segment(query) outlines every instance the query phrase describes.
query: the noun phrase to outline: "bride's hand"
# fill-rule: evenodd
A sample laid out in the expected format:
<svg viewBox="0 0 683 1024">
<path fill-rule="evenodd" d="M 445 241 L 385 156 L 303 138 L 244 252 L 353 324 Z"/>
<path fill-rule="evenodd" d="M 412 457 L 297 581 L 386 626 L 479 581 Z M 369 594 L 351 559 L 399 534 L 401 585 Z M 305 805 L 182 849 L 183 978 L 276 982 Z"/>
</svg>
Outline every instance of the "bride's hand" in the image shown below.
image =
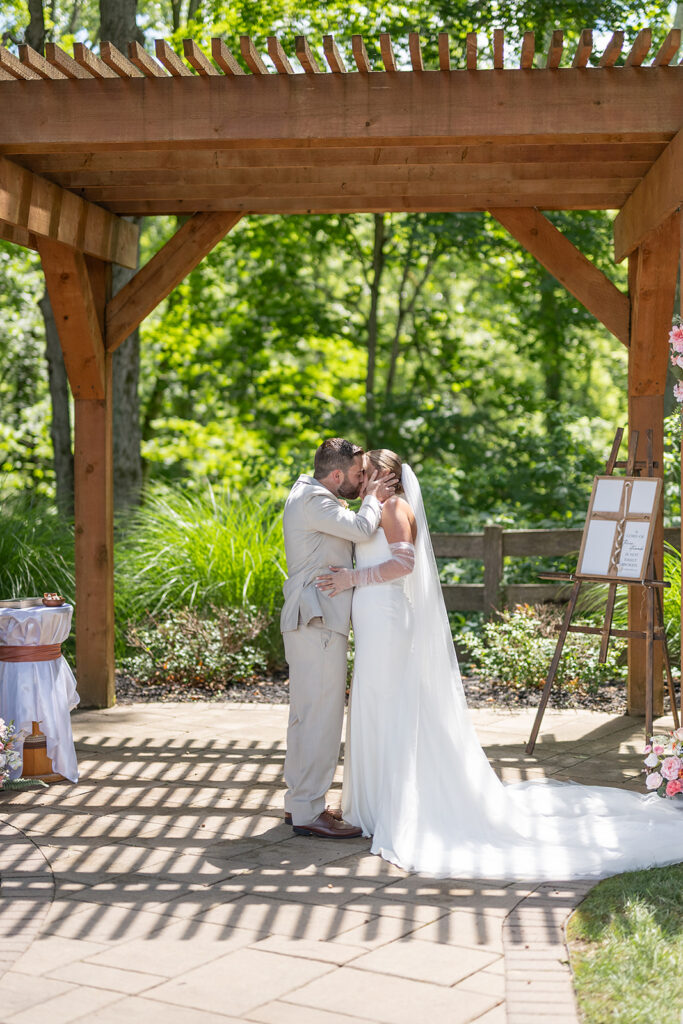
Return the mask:
<svg viewBox="0 0 683 1024">
<path fill-rule="evenodd" d="M 340 567 L 330 566 L 330 574 L 318 576 L 316 584 L 317 588 L 326 593 L 328 596 L 333 597 L 342 592 L 352 587 L 350 570 Z"/>
</svg>

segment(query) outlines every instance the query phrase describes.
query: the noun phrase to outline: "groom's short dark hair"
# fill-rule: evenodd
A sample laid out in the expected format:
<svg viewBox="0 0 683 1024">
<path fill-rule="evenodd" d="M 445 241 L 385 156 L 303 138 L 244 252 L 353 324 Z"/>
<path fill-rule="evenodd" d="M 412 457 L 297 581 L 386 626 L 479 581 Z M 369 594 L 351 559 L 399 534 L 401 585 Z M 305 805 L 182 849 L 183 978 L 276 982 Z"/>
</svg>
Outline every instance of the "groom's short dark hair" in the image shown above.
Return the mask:
<svg viewBox="0 0 683 1024">
<path fill-rule="evenodd" d="M 346 473 L 350 465 L 357 456 L 363 454 L 363 449 L 359 446 L 341 438 L 327 438 L 318 448 L 315 454 L 314 467 L 314 475 L 316 479 L 324 479 L 334 470 L 339 469 Z"/>
</svg>

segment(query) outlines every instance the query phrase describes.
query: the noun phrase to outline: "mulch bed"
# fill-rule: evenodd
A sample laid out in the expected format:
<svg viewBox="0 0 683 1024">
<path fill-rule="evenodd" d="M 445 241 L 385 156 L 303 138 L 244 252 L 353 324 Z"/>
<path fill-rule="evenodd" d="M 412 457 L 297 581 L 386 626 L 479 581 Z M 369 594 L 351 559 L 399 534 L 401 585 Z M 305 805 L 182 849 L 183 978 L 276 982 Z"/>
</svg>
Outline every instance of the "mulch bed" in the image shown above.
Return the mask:
<svg viewBox="0 0 683 1024">
<path fill-rule="evenodd" d="M 285 672 L 234 684 L 224 689 L 168 684 L 135 680 L 117 671 L 116 680 L 117 703 L 122 704 L 157 702 L 229 702 L 285 704 L 289 701 L 288 677 Z M 501 707 L 513 709 L 538 706 L 541 694 L 539 688 L 513 689 L 505 684 L 485 682 L 475 677 L 465 677 L 463 683 L 468 703 L 471 708 L 490 708 Z M 550 703 L 550 708 L 593 710 L 616 714 L 624 713 L 626 708 L 626 691 L 624 682 L 604 684 L 594 693 L 554 689 Z M 669 710 L 669 698 L 665 696 L 665 713 Z"/>
</svg>

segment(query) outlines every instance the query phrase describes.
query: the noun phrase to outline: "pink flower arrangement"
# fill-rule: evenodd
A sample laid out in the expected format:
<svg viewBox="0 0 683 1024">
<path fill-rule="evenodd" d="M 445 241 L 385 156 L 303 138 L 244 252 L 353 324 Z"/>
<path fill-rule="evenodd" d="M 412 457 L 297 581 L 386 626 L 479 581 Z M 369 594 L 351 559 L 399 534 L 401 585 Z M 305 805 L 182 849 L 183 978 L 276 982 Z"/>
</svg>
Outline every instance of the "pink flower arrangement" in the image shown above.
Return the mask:
<svg viewBox="0 0 683 1024">
<path fill-rule="evenodd" d="M 669 343 L 671 347 L 671 362 L 675 369 L 674 372 L 678 379 L 674 385 L 673 389 L 675 398 L 679 403 L 683 404 L 683 325 L 678 317 L 669 334 Z"/>
<path fill-rule="evenodd" d="M 683 792 L 683 727 L 664 735 L 651 736 L 651 742 L 645 746 L 646 756 L 644 760 L 645 785 L 648 790 L 664 798 L 674 798 Z"/>
</svg>

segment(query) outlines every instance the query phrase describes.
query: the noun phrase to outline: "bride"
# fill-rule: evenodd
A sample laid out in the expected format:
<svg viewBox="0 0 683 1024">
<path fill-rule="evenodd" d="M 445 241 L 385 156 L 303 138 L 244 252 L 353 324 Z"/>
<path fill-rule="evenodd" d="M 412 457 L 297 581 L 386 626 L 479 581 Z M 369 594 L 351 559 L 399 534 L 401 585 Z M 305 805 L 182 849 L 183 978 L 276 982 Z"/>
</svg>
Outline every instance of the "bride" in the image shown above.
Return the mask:
<svg viewBox="0 0 683 1024">
<path fill-rule="evenodd" d="M 352 614 L 355 643 L 355 663 L 348 725 L 342 807 L 344 817 L 373 838 L 372 851 L 404 869 L 448 877 L 514 880 L 552 880 L 599 876 L 683 861 L 683 820 L 679 802 L 603 787 L 544 781 L 502 784 L 488 762 L 469 717 L 417 477 L 394 453 L 384 449 L 366 453 L 372 467 L 394 471 L 402 484 L 396 496 L 384 504 L 380 529 L 356 548 L 356 569 L 331 569 L 317 584 L 333 596 L 354 586 Z"/>
</svg>

